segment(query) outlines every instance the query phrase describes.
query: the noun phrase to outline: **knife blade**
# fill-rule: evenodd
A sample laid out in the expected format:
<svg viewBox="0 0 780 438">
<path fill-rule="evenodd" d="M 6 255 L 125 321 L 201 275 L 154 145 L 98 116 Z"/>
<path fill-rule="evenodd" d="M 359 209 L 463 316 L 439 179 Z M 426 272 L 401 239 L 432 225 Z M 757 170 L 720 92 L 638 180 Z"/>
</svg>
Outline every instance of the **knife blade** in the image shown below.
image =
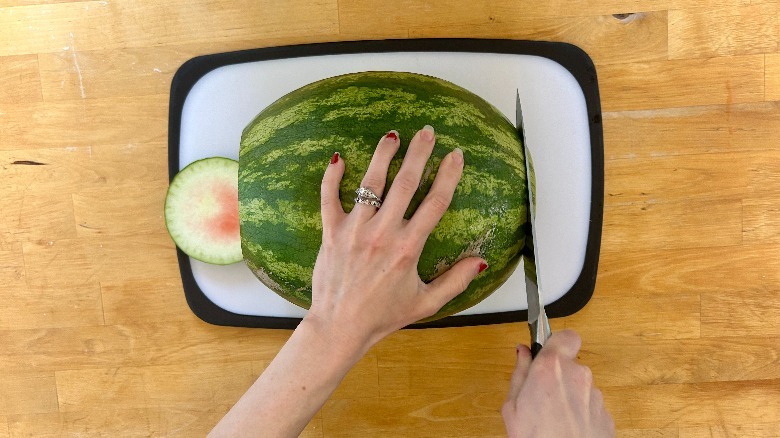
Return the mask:
<svg viewBox="0 0 780 438">
<path fill-rule="evenodd" d="M 526 234 L 526 247 L 523 252 L 525 270 L 526 290 L 528 306 L 528 323 L 531 336 L 531 348 L 532 358 L 535 358 L 551 335 L 551 329 L 544 307 L 543 290 L 541 286 L 541 272 L 539 268 L 539 251 L 535 221 L 536 217 L 535 179 L 531 155 L 526 140 L 519 90 L 517 90 L 516 101 L 516 127 L 521 138 L 525 156 L 527 193 L 529 201 L 528 222 L 532 231 Z"/>
</svg>

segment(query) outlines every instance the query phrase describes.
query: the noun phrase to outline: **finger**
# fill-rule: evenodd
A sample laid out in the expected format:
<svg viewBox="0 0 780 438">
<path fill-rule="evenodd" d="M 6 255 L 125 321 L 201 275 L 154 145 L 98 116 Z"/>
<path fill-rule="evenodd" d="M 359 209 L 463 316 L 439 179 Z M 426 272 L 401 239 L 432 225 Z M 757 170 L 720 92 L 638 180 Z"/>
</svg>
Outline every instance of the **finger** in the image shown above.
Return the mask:
<svg viewBox="0 0 780 438">
<path fill-rule="evenodd" d="M 600 433 L 599 436 L 610 437 L 615 437 L 615 425 L 612 417 L 605 407 L 605 405 L 602 393 L 597 388 L 593 388 L 596 390 L 593 392 L 598 394 L 597 400 L 591 403 L 591 418 L 594 419 Z"/>
<path fill-rule="evenodd" d="M 510 386 L 507 397 L 508 401 L 516 400 L 519 396 L 521 390 L 527 378 L 532 361 L 530 349 L 524 345 L 517 345 L 517 364 L 510 381 Z"/>
<path fill-rule="evenodd" d="M 399 148 L 400 144 L 399 136 L 397 131 L 392 130 L 382 137 L 379 142 L 372 157 L 371 161 L 361 183 L 361 187 L 364 187 L 372 191 L 377 197 L 381 198 L 385 187 L 389 165 Z M 371 217 L 375 214 L 377 210 L 374 206 L 356 203 L 353 212 L 360 217 L 366 219 Z"/>
<path fill-rule="evenodd" d="M 420 317 L 424 318 L 434 314 L 450 300 L 465 290 L 474 278 L 487 267 L 487 263 L 483 259 L 476 257 L 471 257 L 460 260 L 456 263 L 445 272 L 427 284 L 425 301 L 420 308 L 423 311 L 428 313 Z"/>
<path fill-rule="evenodd" d="M 553 333 L 540 353 L 552 354 L 557 353 L 563 357 L 575 361 L 581 346 L 581 339 L 579 335 L 572 330 L 564 330 L 562 331 Z"/>
<path fill-rule="evenodd" d="M 606 409 L 602 409 L 602 422 L 604 425 L 604 431 L 603 436 L 612 437 L 616 437 L 616 430 L 614 421 L 611 415 Z"/>
<path fill-rule="evenodd" d="M 399 218 L 403 216 L 415 192 L 419 189 L 421 177 L 435 144 L 435 135 L 434 130 L 429 124 L 417 132 L 411 141 L 398 174 L 395 177 L 392 185 L 389 190 L 382 209 L 382 215 L 389 215 Z"/>
<path fill-rule="evenodd" d="M 593 387 L 591 391 L 591 395 L 590 400 L 591 409 L 599 414 L 604 408 L 604 401 L 602 392 L 597 388 Z"/>
<path fill-rule="evenodd" d="M 432 186 L 430 190 L 408 224 L 416 235 L 427 237 L 439 222 L 451 203 L 454 193 L 463 171 L 463 152 L 459 149 L 455 149 L 446 156 L 442 161 Z"/>
<path fill-rule="evenodd" d="M 333 155 L 323 177 L 321 185 L 321 212 L 323 229 L 328 229 L 345 216 L 340 200 L 339 189 L 342 178 L 344 174 L 345 164 L 338 151 Z"/>
</svg>

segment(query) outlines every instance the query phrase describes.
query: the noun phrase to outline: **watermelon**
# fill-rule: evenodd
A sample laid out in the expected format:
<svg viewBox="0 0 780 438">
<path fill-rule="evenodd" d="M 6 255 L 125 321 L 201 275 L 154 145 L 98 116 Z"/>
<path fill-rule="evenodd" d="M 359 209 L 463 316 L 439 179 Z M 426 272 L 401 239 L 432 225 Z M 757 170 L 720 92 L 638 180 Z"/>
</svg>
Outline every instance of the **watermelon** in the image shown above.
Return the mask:
<svg viewBox="0 0 780 438">
<path fill-rule="evenodd" d="M 332 153 L 339 151 L 347 166 L 340 188 L 341 202 L 348 213 L 354 205 L 354 190 L 359 186 L 379 139 L 389 130 L 396 129 L 403 144 L 389 168 L 387 191 L 399 169 L 409 141 L 420 128 L 429 123 L 436 129 L 436 145 L 419 187 L 404 217 L 410 218 L 430 189 L 440 162 L 447 153 L 458 147 L 464 152 L 465 168 L 450 207 L 428 239 L 418 263 L 418 273 L 423 281 L 431 281 L 461 259 L 471 256 L 483 257 L 491 267 L 476 278 L 467 289 L 427 320 L 434 320 L 469 308 L 486 298 L 512 274 L 520 259 L 525 240 L 528 205 L 526 174 L 522 141 L 513 124 L 492 105 L 462 87 L 434 77 L 404 72 L 362 72 L 324 79 L 293 91 L 268 106 L 247 125 L 242 134 L 239 155 L 238 186 L 241 244 L 246 264 L 266 286 L 294 304 L 308 309 L 311 303 L 313 267 L 321 244 L 320 183 Z"/>
<path fill-rule="evenodd" d="M 180 171 L 171 182 L 166 196 L 165 207 L 165 220 L 168 231 L 175 243 L 183 252 L 191 257 L 208 263 L 223 265 L 239 262 L 243 259 L 240 240 L 238 213 L 238 162 L 227 158 L 213 157 L 193 162 Z"/>
</svg>

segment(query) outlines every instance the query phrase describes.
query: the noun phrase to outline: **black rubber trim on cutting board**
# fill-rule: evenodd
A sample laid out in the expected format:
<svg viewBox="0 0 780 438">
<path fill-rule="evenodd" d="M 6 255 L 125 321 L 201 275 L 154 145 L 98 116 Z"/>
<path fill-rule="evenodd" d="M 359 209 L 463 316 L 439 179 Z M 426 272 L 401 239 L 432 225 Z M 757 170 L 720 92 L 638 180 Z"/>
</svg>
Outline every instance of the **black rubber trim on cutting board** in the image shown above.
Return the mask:
<svg viewBox="0 0 780 438">
<path fill-rule="evenodd" d="M 169 118 L 169 180 L 179 171 L 179 154 L 182 112 L 187 95 L 198 80 L 213 70 L 227 65 L 270 60 L 328 55 L 397 52 L 466 52 L 529 55 L 547 58 L 556 62 L 568 70 L 577 81 L 585 97 L 590 133 L 592 178 L 590 222 L 584 263 L 580 275 L 568 292 L 545 308 L 549 318 L 571 315 L 583 308 L 591 298 L 595 287 L 600 250 L 603 218 L 604 162 L 603 132 L 599 89 L 595 66 L 589 56 L 579 47 L 567 43 L 536 41 L 455 38 L 457 39 L 415 39 L 336 42 L 262 48 L 201 56 L 188 60 L 178 70 L 172 79 Z M 193 275 L 189 257 L 177 248 L 177 254 L 186 299 L 193 313 L 204 321 L 216 325 L 263 328 L 294 329 L 301 320 L 294 318 L 244 315 L 226 311 L 209 300 L 199 287 Z M 527 321 L 527 310 L 452 316 L 428 323 L 411 325 L 407 328 L 428 328 L 482 325 Z"/>
</svg>

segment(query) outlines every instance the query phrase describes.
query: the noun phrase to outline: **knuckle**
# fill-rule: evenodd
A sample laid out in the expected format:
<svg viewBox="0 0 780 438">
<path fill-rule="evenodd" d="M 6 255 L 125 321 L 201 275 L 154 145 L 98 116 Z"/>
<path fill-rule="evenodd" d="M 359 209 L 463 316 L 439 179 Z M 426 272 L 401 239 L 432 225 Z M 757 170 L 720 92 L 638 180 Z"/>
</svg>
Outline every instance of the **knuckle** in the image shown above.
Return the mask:
<svg viewBox="0 0 780 438">
<path fill-rule="evenodd" d="M 589 367 L 585 366 L 586 367 L 583 367 L 584 378 L 585 382 L 591 385 L 593 384 L 593 375 L 592 371 Z"/>
<path fill-rule="evenodd" d="M 508 400 L 503 403 L 501 410 L 501 414 L 503 418 L 510 418 L 514 412 L 514 404 L 512 401 Z"/>
<path fill-rule="evenodd" d="M 534 360 L 539 363 L 539 371 L 545 376 L 551 375 L 553 370 L 560 366 L 560 360 L 558 354 L 540 354 Z M 542 351 L 548 348 L 546 347 Z"/>
<path fill-rule="evenodd" d="M 589 367 L 583 366 L 579 366 L 577 374 L 578 382 L 582 387 L 586 388 L 590 388 L 593 384 L 593 377 L 592 372 Z"/>
<path fill-rule="evenodd" d="M 414 192 L 418 189 L 419 185 L 419 180 L 408 174 L 404 173 L 402 174 L 398 174 L 393 183 L 393 185 L 405 192 Z"/>
<path fill-rule="evenodd" d="M 466 290 L 470 283 L 463 275 L 457 275 L 454 281 L 454 285 L 456 289 L 460 293 Z"/>
<path fill-rule="evenodd" d="M 377 191 L 383 188 L 385 183 L 384 179 L 380 178 L 381 177 L 374 175 L 368 174 L 364 176 L 361 186 L 368 188 L 373 191 L 377 192 L 377 195 L 381 197 L 382 194 Z"/>
<path fill-rule="evenodd" d="M 397 249 L 397 256 L 400 263 L 405 267 L 409 265 L 416 264 L 419 255 L 416 250 L 412 244 L 408 242 L 403 242 Z"/>
<path fill-rule="evenodd" d="M 362 244 L 368 248 L 376 250 L 377 249 L 381 249 L 384 245 L 383 238 L 381 234 L 373 232 L 369 232 L 364 234 L 362 240 L 363 240 Z"/>
<path fill-rule="evenodd" d="M 437 192 L 429 194 L 429 204 L 433 210 L 437 212 L 442 214 L 448 209 L 451 202 L 451 197 L 447 196 L 447 195 L 440 192 Z"/>
<path fill-rule="evenodd" d="M 330 246 L 334 244 L 338 241 L 338 236 L 336 230 L 332 227 L 324 226 L 322 236 L 322 244 L 325 245 Z"/>
<path fill-rule="evenodd" d="M 559 333 L 562 335 L 560 341 L 566 345 L 570 346 L 570 348 L 575 349 L 579 349 L 581 345 L 582 341 L 580 335 L 576 332 L 572 330 L 565 330 Z"/>
<path fill-rule="evenodd" d="M 593 396 L 596 401 L 599 405 L 603 405 L 603 394 L 598 388 L 594 388 L 593 391 Z"/>
<path fill-rule="evenodd" d="M 535 363 L 538 363 L 537 368 L 533 370 L 534 378 L 545 385 L 551 385 L 555 384 L 556 378 L 555 371 L 551 366 L 553 365 L 554 361 L 547 357 L 541 354 L 539 354 L 534 360 Z"/>
<path fill-rule="evenodd" d="M 388 253 L 391 249 L 391 245 L 392 241 L 383 227 L 371 227 L 365 226 L 359 228 L 354 234 L 355 245 L 368 250 L 373 253 L 378 252 Z"/>
</svg>

